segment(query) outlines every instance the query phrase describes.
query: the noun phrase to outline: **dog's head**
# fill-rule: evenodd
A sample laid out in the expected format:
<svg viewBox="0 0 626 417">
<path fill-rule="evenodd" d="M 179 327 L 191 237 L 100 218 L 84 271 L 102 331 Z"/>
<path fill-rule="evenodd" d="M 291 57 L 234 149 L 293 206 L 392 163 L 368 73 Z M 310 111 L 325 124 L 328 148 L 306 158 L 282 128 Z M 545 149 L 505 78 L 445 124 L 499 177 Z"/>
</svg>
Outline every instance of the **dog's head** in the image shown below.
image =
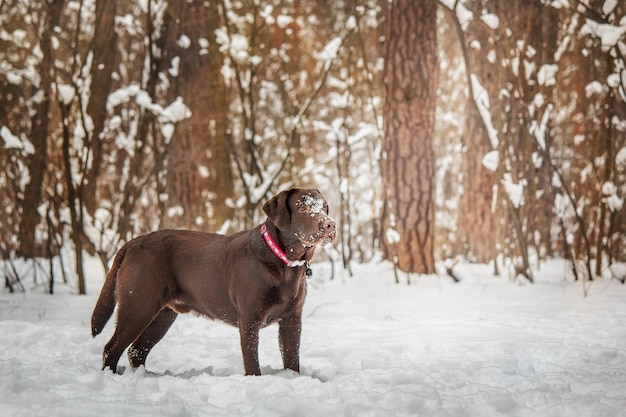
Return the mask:
<svg viewBox="0 0 626 417">
<path fill-rule="evenodd" d="M 336 225 L 334 220 L 328 216 L 328 204 L 318 189 L 291 189 L 280 193 L 264 204 L 263 209 L 269 219 L 283 234 L 290 235 L 298 239 L 304 246 L 325 245 L 334 241 L 336 237 Z"/>
</svg>

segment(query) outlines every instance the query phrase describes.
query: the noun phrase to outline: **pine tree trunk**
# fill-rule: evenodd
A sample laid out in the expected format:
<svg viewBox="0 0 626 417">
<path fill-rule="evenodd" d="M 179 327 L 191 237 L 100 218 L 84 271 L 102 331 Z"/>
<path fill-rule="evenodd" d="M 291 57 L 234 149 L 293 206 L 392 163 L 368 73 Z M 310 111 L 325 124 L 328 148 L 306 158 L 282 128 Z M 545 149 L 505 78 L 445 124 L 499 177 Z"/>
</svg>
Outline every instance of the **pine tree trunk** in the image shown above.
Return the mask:
<svg viewBox="0 0 626 417">
<path fill-rule="evenodd" d="M 383 220 L 386 230 L 395 229 L 399 241 L 382 239 L 383 251 L 388 259 L 397 259 L 397 265 L 402 271 L 420 273 L 434 273 L 434 235 L 435 203 L 434 198 L 435 160 L 432 140 L 434 133 L 437 76 L 436 1 L 432 0 L 419 1 L 401 0 L 390 4 L 387 41 L 385 80 L 386 98 L 384 114 L 385 118 L 385 138 L 386 162 L 385 173 L 386 207 Z"/>
<path fill-rule="evenodd" d="M 91 66 L 91 92 L 87 106 L 87 113 L 91 118 L 93 125 L 89 145 L 92 156 L 92 164 L 86 173 L 86 186 L 90 191 L 84 193 L 84 203 L 88 212 L 93 213 L 97 207 L 98 196 L 96 184 L 100 171 L 100 166 L 103 154 L 103 145 L 104 141 L 100 138 L 107 115 L 106 104 L 108 96 L 111 91 L 112 77 L 116 62 L 116 48 L 110 47 L 117 42 L 116 32 L 114 27 L 115 23 L 117 0 L 97 0 L 96 5 L 96 19 L 92 51 L 93 59 Z"/>
<path fill-rule="evenodd" d="M 21 202 L 22 210 L 19 232 L 20 247 L 19 252 L 21 256 L 28 257 L 37 256 L 36 228 L 41 219 L 38 209 L 41 202 L 45 176 L 48 160 L 48 135 L 52 73 L 54 62 L 52 55 L 52 38 L 54 34 L 54 29 L 59 23 L 63 7 L 63 0 L 58 0 L 46 3 L 45 20 L 40 46 L 42 54 L 39 73 L 41 77 L 40 90 L 44 97 L 35 104 L 35 111 L 31 119 L 31 130 L 29 138 L 34 148 L 34 153 L 27 158 L 30 180 L 25 188 L 24 197 Z"/>
<path fill-rule="evenodd" d="M 180 96 L 187 107 L 192 109 L 191 117 L 180 122 L 173 137 L 168 156 L 168 177 L 167 182 L 168 206 L 183 206 L 182 218 L 164 218 L 164 227 L 183 227 L 215 231 L 232 217 L 232 209 L 226 206 L 225 200 L 232 196 L 233 182 L 230 166 L 227 127 L 228 107 L 221 70 L 223 56 L 218 50 L 218 44 L 214 39 L 214 32 L 219 26 L 219 16 L 214 6 L 207 6 L 200 0 L 187 2 L 172 2 L 168 7 L 167 36 L 164 50 L 167 63 L 176 58 L 180 59 L 178 70 L 173 67 L 169 72 L 172 84 L 170 102 Z M 189 46 L 179 41 L 183 35 L 189 38 Z M 208 46 L 203 44 L 201 39 L 209 39 Z"/>
</svg>

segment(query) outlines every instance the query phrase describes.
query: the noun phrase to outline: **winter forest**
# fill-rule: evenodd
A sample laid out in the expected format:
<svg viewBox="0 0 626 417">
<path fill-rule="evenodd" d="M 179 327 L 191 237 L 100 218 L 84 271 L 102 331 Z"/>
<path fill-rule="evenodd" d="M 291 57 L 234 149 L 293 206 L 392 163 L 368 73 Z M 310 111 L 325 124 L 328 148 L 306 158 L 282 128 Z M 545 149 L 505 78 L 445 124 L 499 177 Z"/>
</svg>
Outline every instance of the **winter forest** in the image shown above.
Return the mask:
<svg viewBox="0 0 626 417">
<path fill-rule="evenodd" d="M 76 282 L 77 293 L 99 291 L 85 286 L 83 256 L 95 256 L 106 266 L 119 248 L 134 236 L 166 227 L 230 233 L 251 227 L 264 219 L 260 206 L 277 192 L 293 185 L 320 188 L 338 225 L 338 242 L 317 255 L 347 270 L 380 254 L 400 271 L 433 274 L 436 262 L 444 261 L 451 276 L 458 261 L 490 263 L 495 273 L 506 273 L 531 283 L 539 260 L 555 257 L 568 259 L 573 280 L 591 281 L 614 263 L 626 262 L 626 4 L 618 0 L 434 0 L 412 1 L 362 0 L 0 0 L 0 251 L 5 290 L 22 291 L 34 281 L 52 293 L 55 282 Z"/>
</svg>

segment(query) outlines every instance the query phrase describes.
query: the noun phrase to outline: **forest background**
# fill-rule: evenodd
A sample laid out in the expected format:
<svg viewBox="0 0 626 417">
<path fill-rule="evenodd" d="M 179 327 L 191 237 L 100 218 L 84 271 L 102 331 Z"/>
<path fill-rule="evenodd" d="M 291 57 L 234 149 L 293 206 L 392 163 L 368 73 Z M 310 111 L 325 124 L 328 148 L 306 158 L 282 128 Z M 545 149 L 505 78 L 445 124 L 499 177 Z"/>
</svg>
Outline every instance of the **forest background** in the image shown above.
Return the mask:
<svg viewBox="0 0 626 417">
<path fill-rule="evenodd" d="M 626 262 L 626 65 L 626 6 L 617 0 L 343 0 L 52 0 L 48 1 L 0 0 L 0 252 L 5 285 L 11 291 L 21 290 L 27 276 L 53 292 L 55 280 L 76 281 L 78 293 L 86 293 L 82 258 L 85 253 L 99 256 L 105 266 L 122 244 L 138 234 L 169 227 L 233 233 L 263 220 L 260 206 L 269 196 L 289 186 L 316 186 L 326 195 L 339 226 L 336 247 L 322 254 L 350 269 L 350 263 L 368 261 L 380 252 L 402 271 L 434 273 L 436 260 L 447 260 L 449 274 L 459 259 L 503 265 L 530 282 L 539 260 L 556 255 L 571 259 L 573 279 L 592 280 L 614 262 Z"/>
</svg>

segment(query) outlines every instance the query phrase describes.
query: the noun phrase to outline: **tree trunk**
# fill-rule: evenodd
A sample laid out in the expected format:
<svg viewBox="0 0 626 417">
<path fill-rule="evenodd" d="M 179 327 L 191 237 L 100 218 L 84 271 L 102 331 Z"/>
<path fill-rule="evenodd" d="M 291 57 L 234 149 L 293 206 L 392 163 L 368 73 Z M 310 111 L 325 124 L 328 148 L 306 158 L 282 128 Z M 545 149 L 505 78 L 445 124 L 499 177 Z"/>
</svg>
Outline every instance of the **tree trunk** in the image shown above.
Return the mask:
<svg viewBox="0 0 626 417">
<path fill-rule="evenodd" d="M 435 161 L 432 140 L 434 133 L 437 76 L 436 1 L 432 0 L 417 1 L 409 0 L 399 0 L 390 4 L 386 53 L 385 86 L 386 99 L 384 112 L 385 124 L 384 130 L 386 157 L 385 177 L 386 205 L 383 215 L 385 230 L 395 229 L 397 240 L 381 239 L 384 253 L 388 259 L 395 259 L 398 267 L 403 271 L 418 273 L 434 273 L 434 257 Z"/>
<path fill-rule="evenodd" d="M 115 22 L 117 0 L 96 0 L 96 18 L 92 51 L 93 59 L 91 66 L 91 92 L 86 110 L 91 118 L 93 125 L 93 129 L 90 133 L 90 148 L 92 156 L 91 167 L 87 167 L 86 178 L 86 185 L 91 191 L 84 194 L 86 208 L 92 215 L 97 207 L 98 196 L 96 190 L 96 182 L 99 175 L 103 151 L 103 140 L 99 137 L 103 130 L 107 114 L 106 105 L 107 99 L 111 90 L 112 74 L 115 67 L 117 49 L 111 46 L 116 44 L 117 37 L 114 26 Z"/>
<path fill-rule="evenodd" d="M 43 97 L 37 102 L 31 121 L 31 130 L 29 138 L 34 148 L 34 153 L 28 156 L 27 161 L 30 177 L 30 182 L 25 186 L 24 197 L 21 202 L 22 210 L 18 239 L 20 243 L 19 254 L 26 257 L 33 257 L 37 255 L 36 228 L 41 218 L 38 209 L 41 202 L 43 188 L 48 159 L 48 131 L 52 77 L 54 61 L 52 54 L 52 38 L 54 34 L 54 29 L 59 23 L 63 7 L 64 0 L 58 0 L 46 3 L 45 20 L 40 46 L 42 54 L 39 70 L 41 81 L 39 87 Z"/>
<path fill-rule="evenodd" d="M 232 216 L 232 209 L 225 204 L 225 200 L 232 196 L 233 179 L 230 167 L 227 127 L 228 108 L 221 69 L 223 56 L 219 51 L 214 32 L 219 26 L 219 15 L 214 5 L 205 6 L 202 0 L 194 0 L 189 2 L 179 1 L 171 2 L 168 7 L 166 25 L 168 31 L 164 50 L 166 62 L 179 60 L 178 68 L 171 67 L 172 87 L 170 101 L 180 96 L 187 107 L 193 109 L 191 117 L 180 122 L 173 137 L 168 156 L 167 182 L 168 206 L 183 206 L 182 218 L 164 218 L 164 226 L 196 228 L 213 231 L 220 229 Z M 182 34 L 189 38 L 189 46 L 180 41 Z M 202 43 L 202 39 L 209 39 L 208 46 Z"/>
</svg>

